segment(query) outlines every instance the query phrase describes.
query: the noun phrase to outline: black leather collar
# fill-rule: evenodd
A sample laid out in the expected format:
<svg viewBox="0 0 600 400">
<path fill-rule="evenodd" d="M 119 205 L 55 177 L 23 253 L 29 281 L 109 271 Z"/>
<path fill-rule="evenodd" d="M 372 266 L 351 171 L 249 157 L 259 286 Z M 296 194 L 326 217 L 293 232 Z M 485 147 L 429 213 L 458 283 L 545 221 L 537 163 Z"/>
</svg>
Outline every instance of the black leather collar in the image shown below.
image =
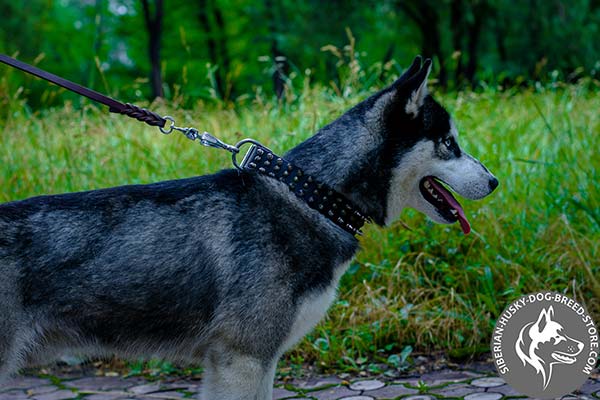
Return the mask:
<svg viewBox="0 0 600 400">
<path fill-rule="evenodd" d="M 361 229 L 368 220 L 350 200 L 329 186 L 318 181 L 315 177 L 305 174 L 302 169 L 275 154 L 269 149 L 255 142 L 250 147 L 239 167 L 242 170 L 267 176 L 285 183 L 295 195 L 305 201 L 308 206 L 317 211 L 346 231 L 354 235 L 362 235 Z"/>
</svg>

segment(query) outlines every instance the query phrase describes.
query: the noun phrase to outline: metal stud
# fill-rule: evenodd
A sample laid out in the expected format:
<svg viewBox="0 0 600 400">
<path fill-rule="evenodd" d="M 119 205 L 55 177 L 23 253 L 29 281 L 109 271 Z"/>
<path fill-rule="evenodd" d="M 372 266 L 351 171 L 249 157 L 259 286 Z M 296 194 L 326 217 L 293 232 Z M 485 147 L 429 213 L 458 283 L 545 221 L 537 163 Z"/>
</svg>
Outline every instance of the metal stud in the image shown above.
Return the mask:
<svg viewBox="0 0 600 400">
<path fill-rule="evenodd" d="M 268 175 L 271 177 L 275 177 L 275 174 L 273 172 L 269 172 Z"/>
<path fill-rule="evenodd" d="M 331 218 L 332 217 L 334 216 L 334 213 L 330 210 L 329 209 L 328 214 Z"/>
<path fill-rule="evenodd" d="M 294 182 L 298 182 L 299 179 L 298 176 L 294 176 L 293 180 Z"/>
<path fill-rule="evenodd" d="M 283 163 L 283 159 L 279 158 L 277 160 L 277 165 L 281 166 Z"/>
<path fill-rule="evenodd" d="M 309 186 L 307 182 L 306 181 L 303 185 L 303 186 L 306 190 Z"/>
<path fill-rule="evenodd" d="M 251 168 L 256 168 L 257 167 L 256 163 L 251 162 L 249 165 Z"/>
<path fill-rule="evenodd" d="M 318 207 L 319 210 L 323 210 L 324 207 L 323 204 L 319 204 Z"/>
<path fill-rule="evenodd" d="M 257 170 L 259 170 L 259 172 L 264 173 L 266 172 L 265 168 L 261 167 Z"/>
<path fill-rule="evenodd" d="M 254 161 L 261 161 L 261 157 L 259 156 L 255 156 L 254 159 Z"/>
<path fill-rule="evenodd" d="M 267 154 L 267 158 L 269 161 L 273 159 L 273 157 L 274 157 L 272 153 L 268 153 L 270 154 Z"/>
<path fill-rule="evenodd" d="M 303 174 L 302 170 L 298 170 L 297 175 L 298 176 L 300 177 L 304 175 Z"/>
<path fill-rule="evenodd" d="M 266 166 L 270 166 L 271 163 L 269 161 L 265 161 L 264 164 Z"/>
<path fill-rule="evenodd" d="M 312 196 L 308 198 L 308 202 L 310 203 L 314 202 L 314 198 Z"/>
<path fill-rule="evenodd" d="M 332 208 L 337 209 L 338 207 L 338 206 L 335 202 L 333 205 L 332 203 Z"/>
<path fill-rule="evenodd" d="M 277 164 L 276 167 L 275 165 L 273 169 L 276 171 L 279 171 L 280 169 L 280 168 Z"/>
<path fill-rule="evenodd" d="M 264 151 L 263 150 L 259 148 L 258 150 L 257 148 L 257 152 L 259 155 L 263 155 L 264 153 Z"/>
<path fill-rule="evenodd" d="M 318 195 L 319 195 L 319 192 L 316 188 L 313 192 L 313 194 Z"/>
<path fill-rule="evenodd" d="M 293 188 L 294 190 L 296 185 L 293 183 L 289 183 L 289 188 L 293 190 Z"/>
<path fill-rule="evenodd" d="M 330 196 L 333 195 L 333 191 L 331 190 L 329 190 L 327 194 Z"/>
<path fill-rule="evenodd" d="M 299 189 L 297 193 L 299 196 L 303 196 L 304 195 L 304 191 L 301 189 L 300 190 Z"/>
<path fill-rule="evenodd" d="M 284 176 L 288 176 L 289 174 L 289 172 L 288 171 L 284 171 L 283 174 Z"/>
<path fill-rule="evenodd" d="M 312 176 L 308 176 L 307 181 L 308 183 L 312 183 L 313 181 L 313 180 Z"/>
<path fill-rule="evenodd" d="M 344 224 L 344 220 L 342 218 L 338 217 L 337 222 L 342 225 Z"/>
<path fill-rule="evenodd" d="M 293 170 L 293 166 L 290 164 L 288 164 L 287 169 L 288 171 L 292 171 Z"/>
<path fill-rule="evenodd" d="M 327 200 L 327 196 L 323 196 L 323 201 Z"/>
</svg>

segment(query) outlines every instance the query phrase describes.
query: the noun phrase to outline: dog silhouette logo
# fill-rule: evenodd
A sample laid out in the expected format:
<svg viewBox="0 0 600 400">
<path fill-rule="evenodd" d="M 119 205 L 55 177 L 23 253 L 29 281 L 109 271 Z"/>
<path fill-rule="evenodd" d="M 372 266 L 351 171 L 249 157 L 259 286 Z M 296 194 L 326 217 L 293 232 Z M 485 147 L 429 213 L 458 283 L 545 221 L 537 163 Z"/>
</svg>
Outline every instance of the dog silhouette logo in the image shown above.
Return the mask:
<svg viewBox="0 0 600 400">
<path fill-rule="evenodd" d="M 518 339 L 515 345 L 516 353 L 522 362 L 524 366 L 528 364 L 535 369 L 537 373 L 541 374 L 543 381 L 543 388 L 546 389 L 552 378 L 553 369 L 555 365 L 560 364 L 571 365 L 577 361 L 576 357 L 581 353 L 584 347 L 584 343 L 566 334 L 565 329 L 561 323 L 555 320 L 553 307 L 551 306 L 546 309 L 542 309 L 536 321 L 529 322 L 520 330 Z"/>
<path fill-rule="evenodd" d="M 516 300 L 507 307 L 497 320 L 492 337 L 491 350 L 498 373 L 510 385 L 527 396 L 546 399 L 560 397 L 570 393 L 582 386 L 594 369 L 599 355 L 598 332 L 591 318 L 583 306 L 563 294 L 551 292 L 542 292 L 526 295 Z"/>
</svg>

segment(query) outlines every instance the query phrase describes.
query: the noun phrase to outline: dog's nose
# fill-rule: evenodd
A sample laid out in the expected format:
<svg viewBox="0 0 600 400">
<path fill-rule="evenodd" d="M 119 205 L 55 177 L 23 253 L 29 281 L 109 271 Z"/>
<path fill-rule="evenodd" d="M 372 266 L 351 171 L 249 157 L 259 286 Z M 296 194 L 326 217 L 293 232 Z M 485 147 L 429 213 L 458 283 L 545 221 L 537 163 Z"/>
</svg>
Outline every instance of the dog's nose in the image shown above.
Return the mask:
<svg viewBox="0 0 600 400">
<path fill-rule="evenodd" d="M 497 179 L 494 177 L 492 177 L 489 181 L 489 183 L 490 191 L 494 191 L 497 187 L 499 183 Z"/>
</svg>

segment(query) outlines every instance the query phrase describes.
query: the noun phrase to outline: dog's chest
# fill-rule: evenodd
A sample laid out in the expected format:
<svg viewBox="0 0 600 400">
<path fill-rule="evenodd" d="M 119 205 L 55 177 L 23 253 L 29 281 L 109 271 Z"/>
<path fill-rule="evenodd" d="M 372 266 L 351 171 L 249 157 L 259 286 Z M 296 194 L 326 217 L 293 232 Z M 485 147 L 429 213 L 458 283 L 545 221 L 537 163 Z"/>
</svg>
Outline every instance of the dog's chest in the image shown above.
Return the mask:
<svg viewBox="0 0 600 400">
<path fill-rule="evenodd" d="M 341 277 L 348 267 L 348 263 L 344 263 L 334 269 L 334 275 L 330 283 L 325 289 L 317 290 L 308 293 L 301 298 L 295 313 L 294 322 L 283 345 L 280 347 L 280 353 L 287 351 L 304 336 L 311 331 L 314 327 L 325 315 L 328 309 L 336 297 L 338 284 Z"/>
</svg>

